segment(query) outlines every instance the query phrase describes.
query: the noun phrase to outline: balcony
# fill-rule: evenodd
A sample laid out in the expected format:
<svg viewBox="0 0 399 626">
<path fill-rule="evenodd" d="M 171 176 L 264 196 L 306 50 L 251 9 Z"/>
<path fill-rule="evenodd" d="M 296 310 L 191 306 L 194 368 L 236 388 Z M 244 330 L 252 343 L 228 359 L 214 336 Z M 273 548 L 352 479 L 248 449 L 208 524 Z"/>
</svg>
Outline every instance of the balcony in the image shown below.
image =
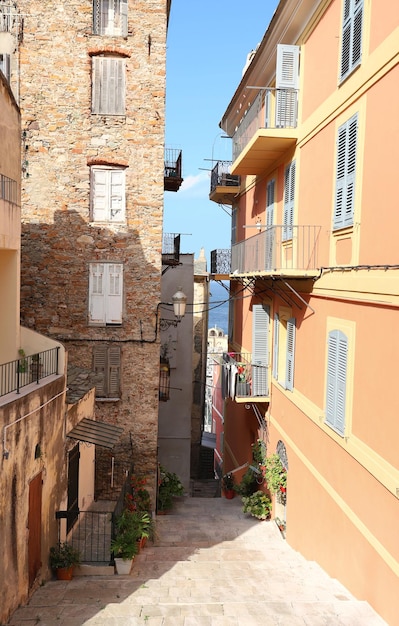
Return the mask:
<svg viewBox="0 0 399 626">
<path fill-rule="evenodd" d="M 236 132 L 233 137 L 233 162 L 231 170 L 233 174 L 246 175 L 258 175 L 272 166 L 289 149 L 295 145 L 298 136 L 297 125 L 298 91 L 293 89 L 283 89 L 268 88 L 260 90 L 252 105 L 246 111 Z"/>
<path fill-rule="evenodd" d="M 216 280 L 228 280 L 231 272 L 231 249 L 218 249 L 211 251 L 211 273 L 212 277 Z"/>
<path fill-rule="evenodd" d="M 209 198 L 212 201 L 221 204 L 225 204 L 232 205 L 234 197 L 236 196 L 240 188 L 240 177 L 230 174 L 231 165 L 231 161 L 218 161 L 211 171 L 211 182 Z"/>
<path fill-rule="evenodd" d="M 180 234 L 170 233 L 163 233 L 162 252 L 162 264 L 169 266 L 177 266 L 180 262 Z"/>
<path fill-rule="evenodd" d="M 270 402 L 269 381 L 269 365 L 253 362 L 252 354 L 248 353 L 223 353 L 223 374 L 222 378 L 223 390 L 223 394 L 225 398 L 229 397 L 238 403 L 253 402 Z"/>
<path fill-rule="evenodd" d="M 179 189 L 183 181 L 182 176 L 182 153 L 180 149 L 165 148 L 164 173 L 164 190 L 167 191 L 177 192 Z"/>
<path fill-rule="evenodd" d="M 48 376 L 59 374 L 59 348 L 54 348 L 29 356 L 23 356 L 19 359 L 0 365 L 0 397 L 13 392 L 19 394 L 21 389 L 33 383 L 37 383 Z"/>
<path fill-rule="evenodd" d="M 297 226 L 275 225 L 257 234 L 232 246 L 231 267 L 231 278 L 242 276 L 283 276 L 300 278 L 317 276 L 319 272 L 318 263 L 318 248 L 321 226 Z"/>
</svg>

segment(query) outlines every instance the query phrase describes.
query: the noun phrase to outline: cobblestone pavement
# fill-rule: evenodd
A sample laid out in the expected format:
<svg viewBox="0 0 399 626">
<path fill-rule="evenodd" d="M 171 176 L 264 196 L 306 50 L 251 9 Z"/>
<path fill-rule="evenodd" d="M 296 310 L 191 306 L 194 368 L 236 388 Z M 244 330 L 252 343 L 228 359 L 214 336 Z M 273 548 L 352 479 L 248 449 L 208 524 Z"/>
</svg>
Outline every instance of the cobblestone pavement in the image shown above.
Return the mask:
<svg viewBox="0 0 399 626">
<path fill-rule="evenodd" d="M 242 514 L 240 498 L 187 498 L 177 504 L 172 515 L 157 517 L 157 539 L 154 545 L 147 546 L 136 558 L 129 576 L 79 576 L 68 582 L 50 581 L 36 591 L 27 606 L 17 610 L 9 621 L 10 626 L 270 626 L 384 626 L 384 622 L 366 602 L 357 600 L 339 583 L 330 577 L 315 563 L 307 561 L 287 545 L 274 522 L 260 522 Z"/>
</svg>

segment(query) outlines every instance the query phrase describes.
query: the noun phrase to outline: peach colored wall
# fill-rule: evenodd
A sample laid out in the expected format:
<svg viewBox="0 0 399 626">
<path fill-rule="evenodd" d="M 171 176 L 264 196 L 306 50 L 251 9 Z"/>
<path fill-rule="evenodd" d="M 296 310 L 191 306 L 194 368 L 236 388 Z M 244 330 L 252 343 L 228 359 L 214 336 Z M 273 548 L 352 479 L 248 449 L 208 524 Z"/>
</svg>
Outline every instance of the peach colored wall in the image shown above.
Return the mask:
<svg viewBox="0 0 399 626">
<path fill-rule="evenodd" d="M 339 67 L 337 61 L 340 57 L 340 39 L 339 35 L 341 28 L 341 2 L 336 1 L 331 3 L 307 41 L 302 46 L 301 71 L 301 81 L 300 86 L 302 97 L 300 116 L 303 122 L 317 107 L 322 105 L 328 96 L 336 90 L 337 86 Z"/>
<path fill-rule="evenodd" d="M 385 78 L 374 86 L 367 96 L 367 104 L 365 124 L 366 140 L 364 156 L 364 171 L 361 216 L 362 223 L 367 224 L 367 229 L 362 228 L 360 255 L 360 263 L 393 264 L 398 263 L 397 244 L 397 237 L 399 222 L 399 214 L 397 210 L 397 183 L 398 173 L 397 144 L 394 138 L 399 136 L 399 121 L 397 95 L 397 87 L 399 83 L 399 66 L 396 66 Z M 381 123 L 388 119 L 390 123 Z"/>
<path fill-rule="evenodd" d="M 370 52 L 373 52 L 393 30 L 393 26 L 398 25 L 399 23 L 399 3 L 392 0 L 379 0 L 370 3 L 370 17 L 372 26 L 370 34 Z"/>
</svg>

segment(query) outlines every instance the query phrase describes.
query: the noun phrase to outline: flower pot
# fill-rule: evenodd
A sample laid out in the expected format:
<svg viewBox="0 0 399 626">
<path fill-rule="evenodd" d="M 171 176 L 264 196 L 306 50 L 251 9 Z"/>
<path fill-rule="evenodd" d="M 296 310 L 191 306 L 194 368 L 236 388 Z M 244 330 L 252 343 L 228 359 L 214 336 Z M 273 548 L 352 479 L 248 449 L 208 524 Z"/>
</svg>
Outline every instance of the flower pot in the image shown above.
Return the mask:
<svg viewBox="0 0 399 626">
<path fill-rule="evenodd" d="M 131 569 L 133 561 L 133 559 L 125 559 L 117 557 L 114 559 L 115 563 L 116 571 L 118 575 L 126 575 L 130 574 Z"/>
<path fill-rule="evenodd" d="M 58 580 L 72 580 L 73 576 L 73 566 L 69 567 L 61 568 L 57 568 L 55 569 L 56 575 Z"/>
<path fill-rule="evenodd" d="M 224 493 L 226 499 L 233 499 L 235 495 L 235 491 L 231 489 L 232 490 L 225 490 Z"/>
</svg>

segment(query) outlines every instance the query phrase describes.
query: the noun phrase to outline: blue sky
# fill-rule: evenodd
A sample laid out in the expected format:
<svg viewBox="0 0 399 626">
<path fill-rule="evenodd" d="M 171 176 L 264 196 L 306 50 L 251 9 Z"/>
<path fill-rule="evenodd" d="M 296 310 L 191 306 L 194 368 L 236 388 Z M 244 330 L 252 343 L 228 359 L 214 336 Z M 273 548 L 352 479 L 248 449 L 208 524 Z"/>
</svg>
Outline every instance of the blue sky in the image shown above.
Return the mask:
<svg viewBox="0 0 399 626">
<path fill-rule="evenodd" d="M 200 249 L 204 247 L 209 269 L 210 250 L 230 247 L 230 216 L 215 203 L 209 201 L 210 176 L 211 158 L 231 160 L 231 140 L 221 138 L 222 133 L 219 123 L 240 81 L 247 55 L 260 42 L 278 4 L 278 0 L 250 0 L 245 4 L 236 0 L 202 0 L 199 4 L 189 0 L 172 0 L 167 47 L 166 146 L 182 149 L 184 183 L 178 192 L 165 192 L 164 232 L 183 234 L 181 241 L 181 252 L 199 255 Z"/>
</svg>

